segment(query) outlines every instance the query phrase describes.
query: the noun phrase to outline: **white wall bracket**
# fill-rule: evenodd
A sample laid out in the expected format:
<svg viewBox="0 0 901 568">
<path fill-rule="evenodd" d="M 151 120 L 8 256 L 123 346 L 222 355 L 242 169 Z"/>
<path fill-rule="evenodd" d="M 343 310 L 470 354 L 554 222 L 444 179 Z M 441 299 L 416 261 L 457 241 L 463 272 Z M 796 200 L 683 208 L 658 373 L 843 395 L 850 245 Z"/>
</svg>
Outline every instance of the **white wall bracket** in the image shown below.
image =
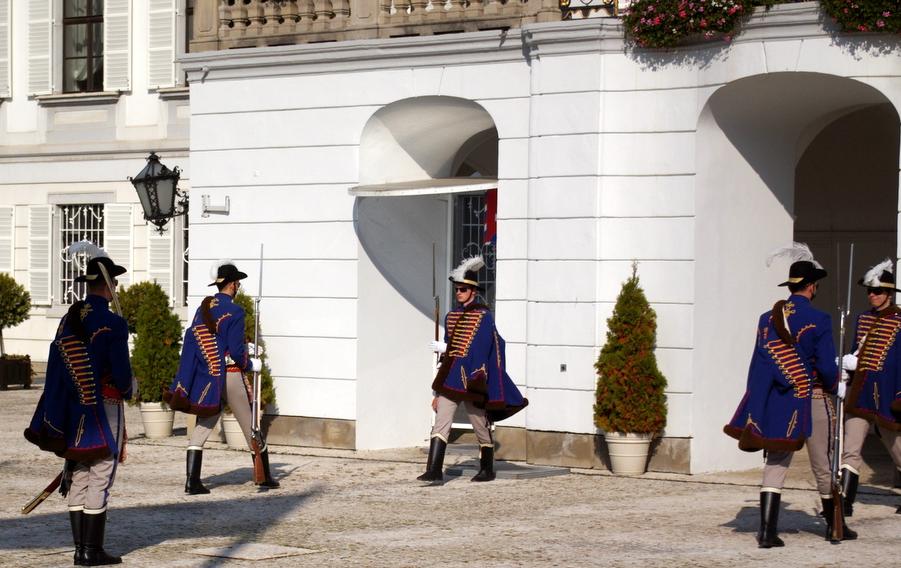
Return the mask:
<svg viewBox="0 0 901 568">
<path fill-rule="evenodd" d="M 210 196 L 206 194 L 201 195 L 202 207 L 202 217 L 208 217 L 212 214 L 228 215 L 230 211 L 230 200 L 228 196 L 225 196 L 225 201 L 224 205 L 210 205 Z"/>
</svg>

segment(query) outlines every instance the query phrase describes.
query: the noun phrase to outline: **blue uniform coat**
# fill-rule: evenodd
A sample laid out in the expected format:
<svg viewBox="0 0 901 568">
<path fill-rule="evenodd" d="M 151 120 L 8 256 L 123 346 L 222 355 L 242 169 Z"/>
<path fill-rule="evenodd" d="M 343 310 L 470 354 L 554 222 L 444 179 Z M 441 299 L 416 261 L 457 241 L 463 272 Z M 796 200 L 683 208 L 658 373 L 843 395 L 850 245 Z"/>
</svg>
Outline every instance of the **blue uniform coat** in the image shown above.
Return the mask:
<svg viewBox="0 0 901 568">
<path fill-rule="evenodd" d="M 859 315 L 857 320 L 853 352 L 859 347 L 857 370 L 852 374 L 852 380 L 846 400 L 846 411 L 850 414 L 868 419 L 877 423 L 879 427 L 897 431 L 901 429 L 901 349 L 898 345 L 897 337 L 901 328 L 901 310 L 895 305 L 880 311 L 870 310 Z"/>
<path fill-rule="evenodd" d="M 200 416 L 210 416 L 221 412 L 221 401 L 227 369 L 226 356 L 231 358 L 239 371 L 251 370 L 251 363 L 246 351 L 245 336 L 245 312 L 228 294 L 218 293 L 214 296 L 206 298 L 196 312 L 190 327 L 186 330 L 178 372 L 163 397 L 171 408 Z"/>
<path fill-rule="evenodd" d="M 455 309 L 448 313 L 445 319 L 445 341 L 447 349 L 432 387 L 435 392 L 457 402 L 471 401 L 481 408 L 486 408 L 488 419 L 495 423 L 509 417 L 528 405 L 528 400 L 524 398 L 506 371 L 505 342 L 497 332 L 491 312 L 483 305 L 473 304 L 464 308 Z"/>
<path fill-rule="evenodd" d="M 108 422 L 103 403 L 104 398 L 126 400 L 132 397 L 132 373 L 129 360 L 127 322 L 109 310 L 109 303 L 104 297 L 89 295 L 76 311 L 83 324 L 84 336 L 79 337 L 70 320 L 72 311 L 62 318 L 49 352 L 45 386 L 30 425 L 24 432 L 26 439 L 45 450 L 75 461 L 88 462 L 118 455 L 118 445 Z"/>
<path fill-rule="evenodd" d="M 838 376 L 830 316 L 814 308 L 806 297 L 792 294 L 787 301 L 777 303 L 772 310 L 761 315 L 748 375 L 746 392 L 730 423 L 724 427 L 725 433 L 739 441 L 739 448 L 746 451 L 768 450 L 777 451 L 798 451 L 812 432 L 812 392 L 815 384 L 831 393 L 835 392 Z"/>
</svg>

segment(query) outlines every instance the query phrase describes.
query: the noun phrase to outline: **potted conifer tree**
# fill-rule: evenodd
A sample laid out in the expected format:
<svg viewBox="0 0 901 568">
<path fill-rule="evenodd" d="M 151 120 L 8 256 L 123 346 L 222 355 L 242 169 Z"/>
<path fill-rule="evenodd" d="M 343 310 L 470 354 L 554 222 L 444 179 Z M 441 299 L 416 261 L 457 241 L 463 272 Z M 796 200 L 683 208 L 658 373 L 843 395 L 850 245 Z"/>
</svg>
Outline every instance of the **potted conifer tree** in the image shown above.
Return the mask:
<svg viewBox="0 0 901 568">
<path fill-rule="evenodd" d="M 168 296 L 156 282 L 139 282 L 125 289 L 119 294 L 124 316 L 135 335 L 132 353 L 132 369 L 138 383 L 140 408 L 146 438 L 162 438 L 172 435 L 174 412 L 162 400 L 163 388 L 168 386 L 178 370 L 182 326 L 177 316 L 171 309 Z"/>
<path fill-rule="evenodd" d="M 6 353 L 3 337 L 3 329 L 13 327 L 22 323 L 29 318 L 30 300 L 30 295 L 24 287 L 16 282 L 13 277 L 5 273 L 0 273 L 0 389 L 6 389 L 9 384 L 21 384 L 26 388 L 30 388 L 32 371 L 30 358 L 26 355 L 10 355 Z"/>
<path fill-rule="evenodd" d="M 264 349 L 261 358 L 263 365 L 261 375 L 261 414 L 265 411 L 266 406 L 273 403 L 275 399 L 275 392 L 270 369 L 268 363 L 268 354 L 266 353 L 264 335 L 262 331 L 262 322 L 260 326 L 260 338 L 254 338 L 254 330 L 255 312 L 252 298 L 244 293 L 239 291 L 233 301 L 245 311 L 245 342 L 252 342 Z M 226 408 L 222 418 L 222 426 L 228 445 L 234 448 L 246 448 L 246 441 L 240 428 L 230 409 Z M 247 385 L 253 385 L 253 372 L 248 372 L 245 378 Z"/>
<path fill-rule="evenodd" d="M 639 283 L 637 264 L 633 262 L 632 275 L 623 285 L 612 315 L 607 321 L 608 329 L 605 343 L 595 366 L 598 376 L 594 413 L 596 426 L 604 432 L 613 471 L 617 474 L 643 474 L 646 468 L 648 450 L 653 437 L 661 433 L 666 425 L 666 401 L 665 396 L 666 380 L 658 369 L 654 350 L 656 343 L 656 314 L 649 304 Z"/>
</svg>

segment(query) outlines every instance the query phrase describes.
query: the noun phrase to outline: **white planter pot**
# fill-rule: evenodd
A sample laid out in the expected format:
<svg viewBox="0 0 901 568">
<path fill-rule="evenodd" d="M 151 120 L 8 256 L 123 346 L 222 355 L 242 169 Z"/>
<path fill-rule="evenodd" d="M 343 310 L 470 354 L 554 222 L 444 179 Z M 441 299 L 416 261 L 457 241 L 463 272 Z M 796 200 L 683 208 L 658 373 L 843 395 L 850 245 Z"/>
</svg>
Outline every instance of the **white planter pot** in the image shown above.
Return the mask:
<svg viewBox="0 0 901 568">
<path fill-rule="evenodd" d="M 154 403 L 142 402 L 140 408 L 144 430 L 145 438 L 165 438 L 172 435 L 174 415 L 174 411 L 169 408 L 165 403 L 161 402 Z"/>
<path fill-rule="evenodd" d="M 225 435 L 226 442 L 231 448 L 238 449 L 247 449 L 247 444 L 244 435 L 236 418 L 231 414 L 223 414 L 221 420 L 222 430 Z"/>
<path fill-rule="evenodd" d="M 620 475 L 642 475 L 646 470 L 649 447 L 654 434 L 621 433 L 611 432 L 605 434 L 605 439 L 612 466 L 613 473 Z"/>
</svg>

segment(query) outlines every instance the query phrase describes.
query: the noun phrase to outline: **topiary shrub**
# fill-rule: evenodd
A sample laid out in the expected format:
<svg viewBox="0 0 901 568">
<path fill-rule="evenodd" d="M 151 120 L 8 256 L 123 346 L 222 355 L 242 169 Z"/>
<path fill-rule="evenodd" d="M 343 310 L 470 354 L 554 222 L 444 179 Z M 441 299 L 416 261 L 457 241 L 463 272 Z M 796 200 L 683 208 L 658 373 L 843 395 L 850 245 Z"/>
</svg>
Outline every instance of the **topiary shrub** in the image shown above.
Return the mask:
<svg viewBox="0 0 901 568">
<path fill-rule="evenodd" d="M 132 355 L 132 369 L 138 383 L 141 402 L 162 402 L 162 393 L 164 388 L 169 386 L 178 369 L 182 334 L 182 326 L 177 315 L 171 310 L 169 298 L 163 289 L 154 282 L 139 282 L 118 293 L 124 316 L 135 333 Z"/>
<path fill-rule="evenodd" d="M 29 292 L 12 277 L 6 273 L 0 273 L 0 356 L 7 357 L 2 333 L 4 329 L 19 325 L 28 319 L 31 302 Z"/>
<path fill-rule="evenodd" d="M 261 321 L 260 328 L 260 336 L 258 341 L 253 337 L 255 316 L 253 301 L 251 297 L 239 291 L 234 300 L 245 312 L 245 342 L 252 342 L 263 347 L 264 351 L 261 357 L 263 368 L 261 374 L 261 408 L 274 403 L 275 399 L 275 391 L 270 369 L 268 363 L 268 353 L 265 352 L 265 340 Z M 252 383 L 252 373 L 250 373 L 251 377 L 251 385 Z"/>
<path fill-rule="evenodd" d="M 665 428 L 667 408 L 665 396 L 666 380 L 658 368 L 654 351 L 656 343 L 656 314 L 649 304 L 639 283 L 637 264 L 633 264 L 631 277 L 623 284 L 612 315 L 607 321 L 608 329 L 606 340 L 595 366 L 598 376 L 594 409 L 595 425 L 606 432 L 635 433 L 659 433 Z"/>
</svg>

